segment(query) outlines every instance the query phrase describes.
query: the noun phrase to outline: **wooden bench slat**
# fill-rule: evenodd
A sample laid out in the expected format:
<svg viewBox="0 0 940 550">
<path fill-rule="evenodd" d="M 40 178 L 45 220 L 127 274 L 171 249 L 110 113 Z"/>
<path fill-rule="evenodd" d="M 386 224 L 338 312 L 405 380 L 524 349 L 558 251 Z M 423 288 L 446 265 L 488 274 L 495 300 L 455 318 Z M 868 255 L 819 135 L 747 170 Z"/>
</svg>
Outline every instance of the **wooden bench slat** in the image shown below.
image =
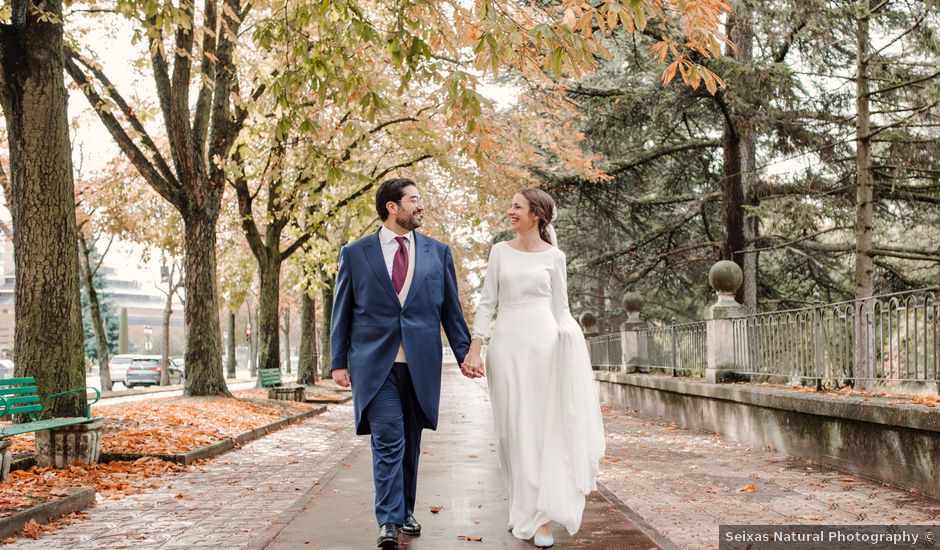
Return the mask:
<svg viewBox="0 0 940 550">
<path fill-rule="evenodd" d="M 36 385 L 36 381 L 35 377 L 19 377 L 21 378 L 16 378 L 0 379 L 0 387 L 6 386 L 21 385 L 29 385 L 34 386 Z"/>
<path fill-rule="evenodd" d="M 13 397 L 8 397 L 4 399 L 10 406 L 16 405 L 20 405 L 32 403 L 39 403 L 40 399 L 38 395 L 25 395 L 27 396 Z"/>
<path fill-rule="evenodd" d="M 25 413 L 40 411 L 42 410 L 42 405 L 38 404 L 33 405 L 27 405 L 11 407 L 6 411 L 6 415 L 24 414 Z"/>
<path fill-rule="evenodd" d="M 6 388 L 0 387 L 0 396 L 12 395 L 27 394 L 34 394 L 38 393 L 38 388 L 34 386 L 24 386 L 22 387 L 18 387 Z"/>
<path fill-rule="evenodd" d="M 4 426 L 0 432 L 2 437 L 6 437 L 54 428 L 78 424 L 87 423 L 98 419 L 101 417 L 94 417 L 88 418 L 81 417 L 77 418 L 64 418 L 44 420 Z"/>
</svg>

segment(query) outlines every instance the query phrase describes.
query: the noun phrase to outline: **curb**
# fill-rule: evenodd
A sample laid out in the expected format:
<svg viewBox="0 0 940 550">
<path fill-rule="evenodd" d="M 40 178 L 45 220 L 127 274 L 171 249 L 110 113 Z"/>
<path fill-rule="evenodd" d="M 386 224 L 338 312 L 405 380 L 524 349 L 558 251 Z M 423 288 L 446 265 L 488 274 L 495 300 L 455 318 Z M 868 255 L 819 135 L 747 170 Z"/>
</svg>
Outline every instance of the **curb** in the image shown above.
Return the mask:
<svg viewBox="0 0 940 550">
<path fill-rule="evenodd" d="M 340 400 L 330 399 L 319 399 L 314 397 L 312 398 L 305 398 L 305 403 L 322 404 L 344 404 L 348 402 L 353 398 L 349 395 Z"/>
<path fill-rule="evenodd" d="M 8 517 L 0 519 L 0 537 L 16 536 L 31 520 L 43 524 L 73 512 L 87 508 L 95 504 L 96 490 L 89 487 L 69 488 L 70 495 L 22 510 Z"/>
<path fill-rule="evenodd" d="M 153 457 L 180 464 L 189 465 L 198 460 L 214 457 L 224 453 L 236 447 L 260 438 L 270 432 L 276 431 L 289 425 L 318 415 L 327 410 L 325 405 L 272 423 L 221 441 L 183 453 L 100 453 L 99 462 L 108 462 L 122 460 L 131 461 L 147 457 Z"/>
<path fill-rule="evenodd" d="M 643 533 L 648 537 L 662 550 L 679 550 L 679 547 L 657 530 L 641 516 L 625 504 L 619 497 L 600 482 L 598 480 L 597 485 L 597 491 L 607 500 Z"/>
</svg>

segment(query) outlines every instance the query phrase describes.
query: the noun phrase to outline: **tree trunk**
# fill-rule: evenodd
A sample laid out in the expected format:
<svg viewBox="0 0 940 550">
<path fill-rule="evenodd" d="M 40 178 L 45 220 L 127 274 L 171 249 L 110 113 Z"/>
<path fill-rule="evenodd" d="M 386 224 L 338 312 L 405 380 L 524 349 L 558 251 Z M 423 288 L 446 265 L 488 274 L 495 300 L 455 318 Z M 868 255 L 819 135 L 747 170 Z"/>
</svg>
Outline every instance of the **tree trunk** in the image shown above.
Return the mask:
<svg viewBox="0 0 940 550">
<path fill-rule="evenodd" d="M 753 118 L 735 106 L 734 97 L 747 94 L 747 82 L 738 82 L 736 88 L 724 93 L 721 99 L 724 111 L 723 154 L 723 171 L 722 186 L 724 207 L 725 237 L 722 255 L 724 259 L 735 261 L 741 268 L 744 276 L 742 285 L 735 296 L 737 300 L 747 306 L 750 313 L 757 313 L 757 268 L 758 260 L 755 243 L 758 231 L 756 217 L 747 214 L 746 207 L 756 205 L 757 201 L 754 193 L 755 167 L 756 133 Z M 727 48 L 726 55 L 734 58 L 742 66 L 752 64 L 753 31 L 750 19 L 751 15 L 746 2 L 738 1 L 728 19 L 727 27 L 729 36 L 738 49 Z"/>
<path fill-rule="evenodd" d="M 259 269 L 260 284 L 258 324 L 258 352 L 259 356 L 258 369 L 280 369 L 280 346 L 279 333 L 280 329 L 279 310 L 279 280 L 281 264 L 279 259 L 271 257 Z"/>
<path fill-rule="evenodd" d="M 873 281 L 874 265 L 872 252 L 873 246 L 872 226 L 873 222 L 872 202 L 873 196 L 871 169 L 871 154 L 869 80 L 869 28 L 870 6 L 869 0 L 858 0 L 857 42 L 856 101 L 856 240 L 855 266 L 856 300 L 867 300 L 862 302 L 857 302 L 855 329 L 854 364 L 856 377 L 870 377 L 869 336 L 867 319 L 869 311 L 867 299 L 873 295 Z M 863 389 L 865 384 L 860 382 L 857 389 Z"/>
<path fill-rule="evenodd" d="M 91 318 L 97 344 L 100 378 L 102 389 L 110 391 L 113 387 L 109 367 L 109 353 L 106 330 L 102 317 L 97 292 L 94 286 L 94 271 L 91 265 L 90 253 L 84 236 L 79 232 L 78 237 L 81 254 L 80 260 L 84 282 L 86 287 Z"/>
<path fill-rule="evenodd" d="M 330 378 L 330 342 L 331 320 L 334 300 L 335 282 L 335 278 L 331 277 L 322 291 L 323 314 L 322 319 L 321 344 L 320 346 L 322 359 L 320 363 L 322 378 Z"/>
<path fill-rule="evenodd" d="M 162 336 L 163 347 L 160 365 L 161 373 L 161 379 L 160 386 L 170 385 L 169 360 L 170 322 L 172 314 L 172 305 L 174 286 L 171 274 L 171 279 L 168 286 L 168 293 L 163 313 L 162 324 L 163 331 Z"/>
<path fill-rule="evenodd" d="M 290 374 L 292 369 L 291 362 L 290 330 L 290 309 L 285 307 L 284 314 L 284 322 L 282 327 L 284 339 L 285 359 L 285 373 Z"/>
<path fill-rule="evenodd" d="M 306 291 L 302 293 L 301 300 L 302 304 L 301 311 L 301 334 L 300 339 L 299 362 L 297 370 L 297 383 L 304 385 L 315 385 L 318 378 L 317 336 L 315 302 Z"/>
<path fill-rule="evenodd" d="M 185 227 L 185 316 L 187 339 L 185 358 L 187 373 L 184 393 L 189 396 L 216 395 L 230 396 L 223 374 L 221 359 L 221 333 L 218 312 L 216 285 L 216 216 L 210 216 L 203 210 L 194 209 L 183 216 Z"/>
<path fill-rule="evenodd" d="M 119 322 L 119 354 L 127 354 L 129 350 L 128 321 L 127 308 L 121 308 Z"/>
<path fill-rule="evenodd" d="M 247 337 L 249 348 L 249 362 L 250 374 L 253 378 L 257 376 L 258 362 L 258 332 L 257 328 L 258 320 L 258 309 L 254 308 L 254 316 L 252 316 L 252 309 L 249 304 L 248 309 L 249 322 L 252 326 L 252 333 Z"/>
<path fill-rule="evenodd" d="M 41 396 L 85 385 L 77 236 L 67 100 L 68 94 L 64 84 L 63 31 L 61 24 L 40 21 L 46 12 L 61 21 L 62 0 L 49 0 L 42 3 L 42 12 L 27 0 L 12 0 L 12 23 L 0 26 L 0 98 L 7 128 L 11 179 L 10 211 L 12 215 L 15 270 L 15 301 L 14 356 L 17 376 L 35 376 Z M 85 414 L 86 397 L 83 391 L 53 400 L 49 414 L 55 417 L 73 417 Z"/>
<path fill-rule="evenodd" d="M 227 352 L 227 363 L 226 367 L 227 371 L 227 377 L 231 379 L 236 378 L 235 343 L 235 313 L 230 310 L 228 318 L 228 329 Z"/>
</svg>

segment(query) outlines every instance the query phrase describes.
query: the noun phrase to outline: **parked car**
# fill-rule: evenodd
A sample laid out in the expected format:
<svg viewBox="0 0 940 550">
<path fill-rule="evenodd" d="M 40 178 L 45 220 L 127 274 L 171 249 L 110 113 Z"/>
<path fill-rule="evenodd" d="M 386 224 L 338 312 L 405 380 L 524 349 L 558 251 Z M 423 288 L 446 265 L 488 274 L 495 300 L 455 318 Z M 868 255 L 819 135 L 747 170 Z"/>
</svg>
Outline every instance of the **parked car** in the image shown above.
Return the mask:
<svg viewBox="0 0 940 550">
<path fill-rule="evenodd" d="M 128 368 L 124 384 L 128 388 L 132 388 L 136 386 L 148 386 L 159 385 L 161 376 L 160 367 L 161 358 L 158 356 L 138 356 L 132 360 Z M 170 384 L 180 384 L 183 380 L 183 370 L 171 357 L 169 366 Z"/>
<path fill-rule="evenodd" d="M 14 374 L 14 364 L 12 360 L 6 359 L 0 359 L 0 379 L 12 378 Z"/>
<path fill-rule="evenodd" d="M 125 381 L 125 375 L 132 360 L 139 356 L 135 354 L 119 354 L 110 358 L 109 363 L 109 370 L 112 383 L 120 382 L 126 386 Z"/>
</svg>

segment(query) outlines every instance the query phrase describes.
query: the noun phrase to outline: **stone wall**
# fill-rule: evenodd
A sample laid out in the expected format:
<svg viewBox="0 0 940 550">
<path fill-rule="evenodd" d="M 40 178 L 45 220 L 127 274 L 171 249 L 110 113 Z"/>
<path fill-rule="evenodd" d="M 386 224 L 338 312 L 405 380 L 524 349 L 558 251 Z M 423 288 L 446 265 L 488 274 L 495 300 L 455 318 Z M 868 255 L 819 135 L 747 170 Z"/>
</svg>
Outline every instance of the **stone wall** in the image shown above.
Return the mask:
<svg viewBox="0 0 940 550">
<path fill-rule="evenodd" d="M 680 427 L 719 433 L 732 440 L 756 446 L 766 446 L 795 457 L 807 458 L 848 472 L 894 485 L 916 489 L 921 493 L 940 498 L 940 410 L 916 405 L 891 404 L 902 400 L 855 397 L 850 395 L 828 396 L 743 384 L 713 384 L 669 377 L 608 372 L 595 372 L 601 401 L 610 405 L 637 410 L 641 416 L 658 417 L 677 423 Z"/>
</svg>

